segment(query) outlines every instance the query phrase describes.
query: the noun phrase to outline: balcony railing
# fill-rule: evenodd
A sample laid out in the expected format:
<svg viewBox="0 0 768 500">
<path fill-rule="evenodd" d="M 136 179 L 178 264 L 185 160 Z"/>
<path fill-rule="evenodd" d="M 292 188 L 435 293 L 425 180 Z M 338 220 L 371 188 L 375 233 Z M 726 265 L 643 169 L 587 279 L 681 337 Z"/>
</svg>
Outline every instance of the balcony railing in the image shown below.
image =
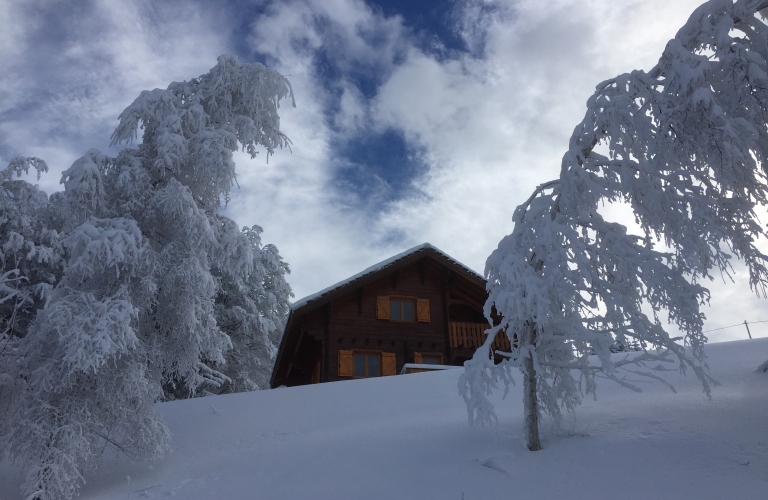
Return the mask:
<svg viewBox="0 0 768 500">
<path fill-rule="evenodd" d="M 449 322 L 449 330 L 451 347 L 476 348 L 482 345 L 486 338 L 485 330 L 490 328 L 490 324 L 455 322 Z M 511 349 L 510 341 L 504 333 L 500 332 L 494 340 L 491 347 L 495 350 L 500 350 L 509 352 Z"/>
</svg>

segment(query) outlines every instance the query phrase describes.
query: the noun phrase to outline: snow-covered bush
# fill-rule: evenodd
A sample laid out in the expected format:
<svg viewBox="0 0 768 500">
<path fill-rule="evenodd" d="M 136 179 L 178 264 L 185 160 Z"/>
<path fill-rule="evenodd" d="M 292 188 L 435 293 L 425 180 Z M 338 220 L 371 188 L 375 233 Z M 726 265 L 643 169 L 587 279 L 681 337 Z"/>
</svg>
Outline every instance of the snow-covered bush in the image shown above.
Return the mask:
<svg viewBox="0 0 768 500">
<path fill-rule="evenodd" d="M 583 392 L 594 393 L 596 373 L 635 390 L 639 390 L 622 372 L 655 377 L 651 368 L 676 359 L 681 370 L 691 369 L 700 379 L 708 396 L 713 381 L 707 374 L 703 349 L 707 339 L 702 332 L 704 315 L 699 308 L 710 296 L 703 284 L 712 270 L 729 275 L 731 254 L 744 260 L 749 270 L 751 288 L 764 295 L 768 276 L 766 257 L 754 245 L 765 234 L 754 208 L 768 204 L 765 161 L 768 156 L 768 33 L 763 0 L 713 0 L 700 6 L 668 45 L 657 65 L 650 72 L 636 71 L 600 83 L 587 104 L 587 115 L 574 131 L 557 180 L 541 185 L 514 213 L 515 230 L 501 241 L 486 263 L 489 297 L 485 311 L 488 318 L 493 306 L 504 319 L 492 328 L 485 344 L 467 364 L 459 386 L 467 402 L 471 422 L 496 418 L 486 396 L 499 380 L 510 384 L 513 366 L 523 373 L 528 448 L 539 449 L 538 420 L 542 411 L 556 418 L 579 405 Z M 631 234 L 625 226 L 605 220 L 598 209 L 604 202 L 623 202 L 631 207 L 642 234 Z M 489 348 L 497 333 L 517 334 L 520 347 L 497 367 L 488 359 Z M 637 341 L 645 350 L 642 354 L 614 363 L 610 349 L 617 342 L 624 346 Z M 659 314 L 663 309 L 684 337 L 672 339 L 664 329 Z"/>
<path fill-rule="evenodd" d="M 213 69 L 201 77 L 142 94 L 120 116 L 113 143 L 131 143 L 143 128 L 142 142 L 111 159 L 93 148 L 62 174 L 63 191 L 49 196 L 15 176 L 33 167 L 43 173 L 48 167 L 38 158 L 16 158 L 0 176 L 0 397 L 0 448 L 6 457 L 25 465 L 24 494 L 39 500 L 73 497 L 82 483 L 82 472 L 97 465 L 104 446 L 111 446 L 135 459 L 157 457 L 167 450 L 170 438 L 164 423 L 154 412 L 154 403 L 165 398 L 188 397 L 203 392 L 251 390 L 266 387 L 291 294 L 285 279 L 288 268 L 273 245 L 262 246 L 258 226 L 242 229 L 218 212 L 236 178 L 233 153 L 240 146 L 254 157 L 261 145 L 269 155 L 289 142 L 279 129 L 278 102 L 293 95 L 286 78 L 258 64 L 239 64 L 234 56 L 221 56 Z"/>
</svg>

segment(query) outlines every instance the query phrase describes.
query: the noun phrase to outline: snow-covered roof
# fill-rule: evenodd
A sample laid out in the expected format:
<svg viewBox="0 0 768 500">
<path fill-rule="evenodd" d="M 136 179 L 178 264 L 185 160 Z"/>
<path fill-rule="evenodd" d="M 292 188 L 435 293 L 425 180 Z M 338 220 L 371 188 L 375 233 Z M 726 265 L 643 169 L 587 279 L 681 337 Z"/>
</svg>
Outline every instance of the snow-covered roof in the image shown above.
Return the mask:
<svg viewBox="0 0 768 500">
<path fill-rule="evenodd" d="M 464 367 L 460 365 L 459 366 L 453 365 L 441 365 L 429 364 L 409 363 L 405 363 L 402 368 L 400 372 L 401 375 L 406 374 L 408 369 L 420 370 L 425 371 L 436 371 L 454 369 L 463 369 Z"/>
<path fill-rule="evenodd" d="M 411 255 L 424 250 L 430 250 L 438 254 L 466 271 L 480 280 L 485 281 L 484 277 L 473 270 L 435 247 L 429 243 L 424 243 L 403 252 L 378 263 L 366 269 L 359 273 L 337 283 L 316 293 L 305 297 L 295 302 L 291 306 L 291 310 L 296 310 L 332 292 L 366 276 L 380 271 Z"/>
</svg>

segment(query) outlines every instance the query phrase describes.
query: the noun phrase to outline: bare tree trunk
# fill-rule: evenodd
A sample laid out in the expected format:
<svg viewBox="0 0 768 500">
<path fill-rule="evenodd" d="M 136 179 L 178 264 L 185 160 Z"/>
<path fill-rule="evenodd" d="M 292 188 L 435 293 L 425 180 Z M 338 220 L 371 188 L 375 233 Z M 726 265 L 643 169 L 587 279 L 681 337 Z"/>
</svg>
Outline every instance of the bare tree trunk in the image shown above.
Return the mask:
<svg viewBox="0 0 768 500">
<path fill-rule="evenodd" d="M 537 385 L 536 372 L 534 366 L 533 354 L 530 354 L 525 361 L 524 388 L 524 402 L 526 438 L 527 444 L 530 451 L 536 451 L 541 450 L 541 446 L 538 427 L 539 419 L 539 413 L 537 393 Z M 529 334 L 529 341 L 531 346 L 535 346 L 535 325 L 531 323 Z"/>
</svg>

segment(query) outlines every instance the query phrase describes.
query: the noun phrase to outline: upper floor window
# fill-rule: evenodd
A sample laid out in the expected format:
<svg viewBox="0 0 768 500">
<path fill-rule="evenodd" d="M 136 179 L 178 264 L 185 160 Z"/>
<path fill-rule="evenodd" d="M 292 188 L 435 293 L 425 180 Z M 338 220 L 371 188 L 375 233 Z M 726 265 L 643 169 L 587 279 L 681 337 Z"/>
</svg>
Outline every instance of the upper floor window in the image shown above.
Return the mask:
<svg viewBox="0 0 768 500">
<path fill-rule="evenodd" d="M 429 299 L 403 296 L 377 296 L 377 318 L 394 321 L 415 322 L 430 322 L 430 314 Z"/>
<path fill-rule="evenodd" d="M 402 299 L 390 299 L 390 319 L 398 321 L 415 321 L 415 315 L 414 313 L 415 309 L 413 300 Z"/>
</svg>

